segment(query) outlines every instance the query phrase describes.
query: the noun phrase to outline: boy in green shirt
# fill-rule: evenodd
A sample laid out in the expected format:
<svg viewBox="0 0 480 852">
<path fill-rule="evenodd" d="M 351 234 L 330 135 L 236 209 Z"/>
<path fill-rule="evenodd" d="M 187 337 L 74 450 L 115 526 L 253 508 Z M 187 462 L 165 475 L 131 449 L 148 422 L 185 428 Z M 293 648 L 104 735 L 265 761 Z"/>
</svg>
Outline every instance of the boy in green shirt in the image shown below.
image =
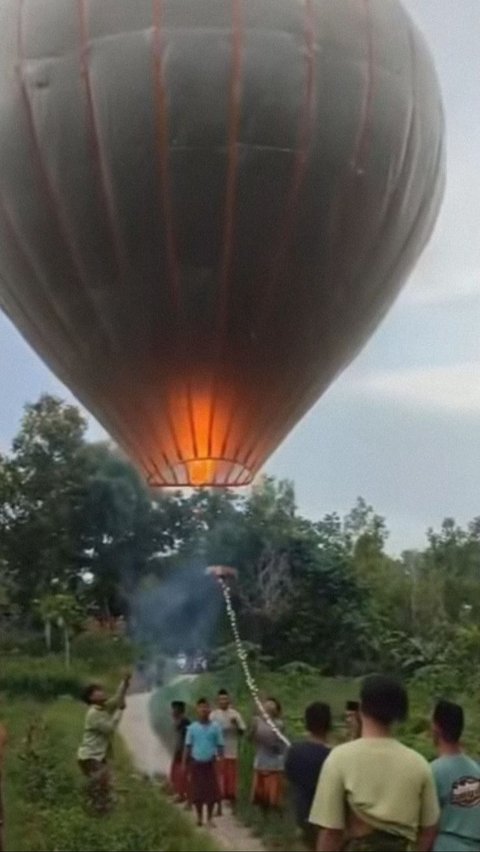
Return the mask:
<svg viewBox="0 0 480 852">
<path fill-rule="evenodd" d="M 321 852 L 405 852 L 416 848 L 420 852 L 429 852 L 433 845 L 439 813 L 437 797 L 429 765 L 419 754 L 403 745 L 392 736 L 393 723 L 404 721 L 408 713 L 408 696 L 403 686 L 390 677 L 373 676 L 365 679 L 362 686 L 360 710 L 362 729 L 361 738 L 335 748 L 325 762 L 320 777 L 310 816 L 310 822 L 322 828 L 317 849 Z"/>
<path fill-rule="evenodd" d="M 78 753 L 78 761 L 81 771 L 88 780 L 88 795 L 95 810 L 102 812 L 106 811 L 111 803 L 111 775 L 108 764 L 113 752 L 113 740 L 115 732 L 121 720 L 123 712 L 126 706 L 126 697 L 132 676 L 128 673 L 123 679 L 115 695 L 109 699 L 101 685 L 91 684 L 84 690 L 84 700 L 89 708 L 86 715 L 83 738 Z"/>
<path fill-rule="evenodd" d="M 431 765 L 441 807 L 441 817 L 438 835 L 433 848 L 435 852 L 475 852 L 480 849 L 480 767 L 475 761 L 464 754 L 460 744 L 464 726 L 464 715 L 462 707 L 449 701 L 439 701 L 435 708 L 433 716 L 433 737 L 439 756 Z"/>
</svg>

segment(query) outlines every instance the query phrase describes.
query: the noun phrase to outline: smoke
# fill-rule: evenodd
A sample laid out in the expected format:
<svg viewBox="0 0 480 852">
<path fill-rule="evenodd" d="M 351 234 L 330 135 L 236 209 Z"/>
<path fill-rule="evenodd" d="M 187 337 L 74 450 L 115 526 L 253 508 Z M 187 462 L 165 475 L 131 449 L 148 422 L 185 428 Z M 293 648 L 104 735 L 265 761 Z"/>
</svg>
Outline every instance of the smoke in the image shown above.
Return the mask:
<svg viewBox="0 0 480 852">
<path fill-rule="evenodd" d="M 204 569 L 193 564 L 172 570 L 168 576 L 156 581 L 152 581 L 137 593 L 132 609 L 132 623 L 135 639 L 143 646 L 160 653 L 171 656 L 181 651 L 190 654 L 200 651 L 204 652 L 211 647 L 222 612 L 223 602 L 217 583 L 210 577 L 206 575 Z"/>
</svg>

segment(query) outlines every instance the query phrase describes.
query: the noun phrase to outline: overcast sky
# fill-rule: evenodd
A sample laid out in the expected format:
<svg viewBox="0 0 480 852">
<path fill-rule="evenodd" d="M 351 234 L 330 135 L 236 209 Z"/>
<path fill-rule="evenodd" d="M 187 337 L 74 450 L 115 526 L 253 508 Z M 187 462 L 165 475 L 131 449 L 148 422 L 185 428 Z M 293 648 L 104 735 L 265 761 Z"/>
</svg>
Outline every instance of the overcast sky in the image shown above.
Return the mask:
<svg viewBox="0 0 480 852">
<path fill-rule="evenodd" d="M 365 350 L 296 429 L 267 465 L 267 472 L 295 480 L 300 509 L 314 518 L 336 509 L 344 514 L 361 494 L 387 519 L 391 531 L 390 550 L 422 545 L 427 526 L 437 526 L 447 514 L 463 523 L 480 513 L 480 50 L 480 0 L 403 0 L 425 34 L 435 58 L 445 101 L 448 137 L 448 186 L 442 212 L 434 237 L 398 302 Z M 0 316 L 0 361 L 1 369 L 0 448 L 6 449 L 18 425 L 23 405 L 45 391 L 68 395 L 4 318 Z M 98 437 L 99 429 L 92 423 L 91 436 Z"/>
</svg>

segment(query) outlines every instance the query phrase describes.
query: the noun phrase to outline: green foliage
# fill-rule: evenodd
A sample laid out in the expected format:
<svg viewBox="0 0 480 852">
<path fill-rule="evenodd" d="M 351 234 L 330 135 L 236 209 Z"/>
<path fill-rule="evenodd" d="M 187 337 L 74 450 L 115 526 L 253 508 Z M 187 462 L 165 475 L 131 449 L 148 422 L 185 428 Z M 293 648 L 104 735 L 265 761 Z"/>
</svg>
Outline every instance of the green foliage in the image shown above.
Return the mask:
<svg viewBox="0 0 480 852">
<path fill-rule="evenodd" d="M 5 623 L 2 627 L 0 624 L 0 655 L 3 661 L 5 655 L 10 656 L 18 656 L 41 657 L 45 656 L 45 648 L 43 636 L 36 631 L 30 630 L 17 622 L 13 624 Z"/>
<path fill-rule="evenodd" d="M 425 550 L 404 553 L 397 560 L 387 554 L 388 531 L 385 520 L 361 497 L 345 519 L 334 513 L 312 522 L 297 512 L 293 483 L 263 476 L 248 494 L 199 488 L 190 495 L 151 493 L 122 455 L 109 444 L 88 444 L 85 439 L 85 422 L 77 408 L 45 395 L 28 406 L 9 455 L 0 456 L 0 647 L 9 652 L 26 648 L 23 641 L 15 637 L 15 624 L 35 635 L 43 625 L 47 649 L 58 650 L 60 622 L 67 663 L 88 640 L 73 638 L 85 614 L 106 618 L 122 615 L 136 623 L 138 635 L 154 656 L 175 654 L 182 643 L 196 647 L 197 635 L 188 617 L 182 630 L 170 629 L 178 614 L 172 610 L 168 619 L 151 607 L 150 623 L 145 626 L 136 603 L 149 598 L 188 568 L 191 581 L 177 587 L 184 611 L 190 613 L 192 601 L 200 611 L 216 595 L 202 573 L 208 564 L 230 564 L 238 569 L 239 581 L 233 592 L 241 633 L 259 649 L 258 656 L 275 668 L 298 660 L 326 674 L 359 675 L 373 669 L 389 670 L 409 678 L 426 677 L 437 685 L 453 683 L 457 672 L 475 686 L 480 652 L 477 632 L 480 619 L 480 519 L 474 519 L 465 530 L 447 518 L 438 531 L 429 530 Z M 230 640 L 230 627 L 222 615 L 210 629 L 210 644 L 224 646 Z M 93 651 L 94 639 L 83 657 L 91 664 L 114 661 L 115 650 Z"/>
<path fill-rule="evenodd" d="M 158 852 L 186 852 L 214 850 L 213 842 L 195 831 L 187 820 L 166 802 L 159 789 L 133 775 L 130 764 L 121 747 L 117 747 L 116 776 L 119 802 L 110 815 L 100 818 L 92 818 L 85 808 L 83 781 L 76 765 L 75 755 L 82 728 L 84 711 L 81 706 L 70 702 L 58 701 L 48 707 L 14 701 L 2 708 L 2 717 L 7 722 L 11 736 L 6 769 L 9 781 L 7 789 L 7 848 L 27 852 L 57 850 L 64 852 L 108 852 L 112 850 Z"/>
<path fill-rule="evenodd" d="M 39 701 L 46 701 L 64 695 L 79 697 L 86 678 L 85 670 L 66 671 L 63 660 L 55 658 L 47 658 L 11 657 L 3 659 L 0 671 L 0 693 L 4 693 L 11 697 L 21 696 L 32 697 Z"/>
<path fill-rule="evenodd" d="M 72 654 L 73 658 L 83 664 L 91 671 L 101 671 L 121 668 L 132 664 L 138 655 L 138 650 L 128 638 L 122 636 L 84 632 L 76 636 L 72 643 Z"/>
<path fill-rule="evenodd" d="M 21 766 L 22 789 L 26 801 L 42 806 L 54 804 L 60 800 L 67 789 L 65 783 L 62 789 L 56 790 L 54 751 L 55 744 L 51 731 L 43 721 L 30 723 L 24 741 L 18 755 Z"/>
</svg>

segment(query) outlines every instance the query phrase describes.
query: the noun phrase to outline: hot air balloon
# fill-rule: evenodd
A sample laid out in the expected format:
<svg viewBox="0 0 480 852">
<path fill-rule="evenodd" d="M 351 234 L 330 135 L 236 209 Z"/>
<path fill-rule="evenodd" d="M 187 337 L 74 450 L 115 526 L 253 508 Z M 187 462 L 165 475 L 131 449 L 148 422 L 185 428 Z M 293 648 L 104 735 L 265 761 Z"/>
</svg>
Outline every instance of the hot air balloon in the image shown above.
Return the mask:
<svg viewBox="0 0 480 852">
<path fill-rule="evenodd" d="M 0 303 L 26 340 L 157 486 L 247 484 L 282 440 L 362 347 L 396 297 L 432 231 L 444 188 L 444 119 L 436 75 L 425 43 L 398 0 L 35 0 L 2 0 L 0 7 Z"/>
</svg>

